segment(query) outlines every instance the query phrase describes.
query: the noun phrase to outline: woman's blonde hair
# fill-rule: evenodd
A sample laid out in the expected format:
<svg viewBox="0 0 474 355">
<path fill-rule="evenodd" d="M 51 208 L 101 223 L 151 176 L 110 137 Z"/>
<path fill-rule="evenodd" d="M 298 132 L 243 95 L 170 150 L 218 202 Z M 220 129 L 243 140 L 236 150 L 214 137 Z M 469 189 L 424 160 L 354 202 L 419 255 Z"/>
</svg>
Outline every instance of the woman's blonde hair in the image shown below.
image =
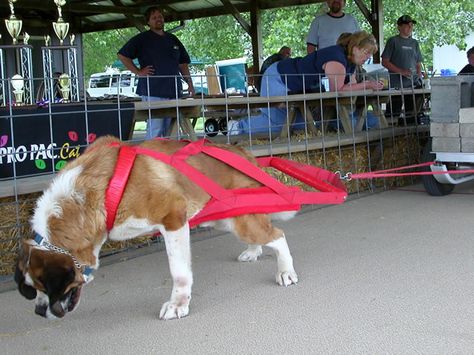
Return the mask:
<svg viewBox="0 0 474 355">
<path fill-rule="evenodd" d="M 353 48 L 356 46 L 361 49 L 367 49 L 373 55 L 378 49 L 378 47 L 374 36 L 366 31 L 359 31 L 351 34 L 347 33 L 342 33 L 338 39 L 337 44 L 342 46 L 345 50 L 346 55 L 350 60 L 352 57 Z"/>
</svg>

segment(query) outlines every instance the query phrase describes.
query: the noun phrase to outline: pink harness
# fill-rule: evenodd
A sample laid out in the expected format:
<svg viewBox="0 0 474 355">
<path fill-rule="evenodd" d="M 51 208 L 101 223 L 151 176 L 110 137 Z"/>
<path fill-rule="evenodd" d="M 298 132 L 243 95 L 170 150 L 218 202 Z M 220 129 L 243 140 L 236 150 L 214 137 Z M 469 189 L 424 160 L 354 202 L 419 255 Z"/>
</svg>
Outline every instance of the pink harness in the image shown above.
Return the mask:
<svg viewBox="0 0 474 355">
<path fill-rule="evenodd" d="M 106 192 L 105 205 L 107 213 L 106 225 L 109 232 L 113 227 L 118 207 L 122 197 L 137 154 L 144 154 L 159 160 L 171 166 L 179 171 L 208 193 L 211 197 L 203 209 L 189 221 L 191 227 L 195 226 L 204 222 L 232 217 L 245 214 L 262 213 L 270 213 L 299 210 L 302 204 L 339 204 L 344 202 L 347 197 L 347 192 L 340 180 L 339 176 L 326 170 L 276 157 L 269 157 L 257 158 L 258 164 L 263 167 L 272 167 L 320 191 L 303 191 L 298 187 L 284 185 L 238 154 L 210 145 L 205 139 L 191 142 L 171 155 L 138 146 L 131 146 L 114 143 L 110 146 L 119 146 L 120 150 L 114 174 L 110 181 Z M 236 169 L 264 185 L 257 188 L 226 189 L 186 162 L 187 158 L 198 153 L 203 153 L 216 159 Z"/>
</svg>

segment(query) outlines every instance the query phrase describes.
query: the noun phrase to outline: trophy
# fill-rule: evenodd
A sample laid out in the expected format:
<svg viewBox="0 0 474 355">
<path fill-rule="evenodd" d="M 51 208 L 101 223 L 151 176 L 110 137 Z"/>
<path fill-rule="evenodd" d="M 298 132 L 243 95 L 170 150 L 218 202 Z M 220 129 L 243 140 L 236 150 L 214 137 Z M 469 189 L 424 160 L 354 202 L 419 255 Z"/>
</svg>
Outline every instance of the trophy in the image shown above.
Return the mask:
<svg viewBox="0 0 474 355">
<path fill-rule="evenodd" d="M 69 30 L 69 23 L 64 21 L 62 17 L 62 11 L 61 6 L 65 5 L 66 1 L 67 0 L 54 0 L 54 3 L 57 5 L 58 11 L 59 16 L 57 22 L 53 22 L 53 29 L 60 41 L 60 45 L 63 45 L 63 42 Z"/>
<path fill-rule="evenodd" d="M 68 74 L 64 73 L 59 76 L 58 82 L 59 81 L 60 92 L 62 97 L 62 102 L 66 103 L 69 102 L 70 86 L 70 78 Z"/>
<path fill-rule="evenodd" d="M 23 41 L 24 45 L 28 45 L 28 42 L 30 38 L 29 34 L 26 32 L 24 32 L 23 39 Z"/>
<path fill-rule="evenodd" d="M 45 46 L 47 47 L 49 46 L 51 41 L 51 37 L 49 35 L 45 35 L 44 38 L 45 42 Z"/>
<path fill-rule="evenodd" d="M 70 46 L 74 46 L 75 36 L 75 34 L 71 34 L 70 37 Z"/>
<path fill-rule="evenodd" d="M 20 33 L 22 26 L 22 20 L 16 18 L 15 14 L 14 13 L 14 3 L 18 0 L 8 0 L 11 12 L 9 19 L 5 19 L 5 24 L 7 29 L 9 33 L 13 39 L 13 43 L 15 46 L 18 42 L 18 40 L 17 39 Z"/>
<path fill-rule="evenodd" d="M 22 76 L 18 74 L 15 74 L 11 79 L 11 84 L 13 88 L 13 93 L 15 97 L 15 106 L 19 106 L 23 104 L 23 97 L 24 89 L 23 91 L 24 85 L 24 81 Z"/>
</svg>

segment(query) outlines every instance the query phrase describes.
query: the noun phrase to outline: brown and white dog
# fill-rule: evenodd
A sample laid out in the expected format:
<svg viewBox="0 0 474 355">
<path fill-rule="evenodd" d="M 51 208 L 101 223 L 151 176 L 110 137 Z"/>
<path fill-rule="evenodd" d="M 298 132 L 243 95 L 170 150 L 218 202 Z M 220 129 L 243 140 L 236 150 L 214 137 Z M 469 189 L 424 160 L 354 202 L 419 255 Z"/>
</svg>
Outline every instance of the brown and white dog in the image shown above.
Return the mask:
<svg viewBox="0 0 474 355">
<path fill-rule="evenodd" d="M 210 196 L 188 178 L 167 164 L 148 156 L 137 156 L 117 211 L 113 227 L 108 231 L 106 225 L 106 209 L 104 201 L 109 181 L 113 175 L 119 151 L 117 138 L 103 136 L 88 148 L 85 153 L 67 165 L 58 175 L 37 203 L 31 223 L 36 237 L 23 243 L 15 274 L 15 279 L 22 294 L 29 299 L 35 299 L 35 313 L 47 318 L 62 317 L 78 305 L 82 286 L 92 279 L 88 271 L 99 268 L 99 252 L 106 239 L 121 241 L 160 232 L 164 238 L 173 282 L 173 287 L 170 300 L 162 305 L 160 319 L 180 318 L 188 315 L 192 282 L 189 219 L 197 214 L 209 200 Z M 244 242 L 248 244 L 248 248 L 238 257 L 238 261 L 255 261 L 262 253 L 262 245 L 268 246 L 275 251 L 277 259 L 276 281 L 280 285 L 288 286 L 297 283 L 298 279 L 283 231 L 271 225 L 269 214 L 249 214 L 206 223 L 205 225 L 232 232 Z M 191 165 L 227 189 L 258 187 L 260 183 L 219 161 L 200 153 L 187 159 Z M 144 142 L 141 146 L 170 155 L 187 144 L 170 140 L 153 140 Z M 235 146 L 219 145 L 224 149 L 234 152 L 256 164 L 254 158 L 246 151 Z M 283 218 L 292 218 L 294 212 L 278 213 Z"/>
</svg>

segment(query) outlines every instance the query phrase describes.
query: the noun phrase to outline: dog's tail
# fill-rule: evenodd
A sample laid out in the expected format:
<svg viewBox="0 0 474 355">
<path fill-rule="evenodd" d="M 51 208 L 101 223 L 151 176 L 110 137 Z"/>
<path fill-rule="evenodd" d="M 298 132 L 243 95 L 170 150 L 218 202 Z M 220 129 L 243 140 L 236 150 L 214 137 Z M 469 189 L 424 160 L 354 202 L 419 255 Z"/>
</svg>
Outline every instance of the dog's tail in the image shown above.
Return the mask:
<svg viewBox="0 0 474 355">
<path fill-rule="evenodd" d="M 279 220 L 286 221 L 291 219 L 296 215 L 298 211 L 285 211 L 281 212 L 273 213 L 270 215 L 272 220 Z"/>
</svg>

